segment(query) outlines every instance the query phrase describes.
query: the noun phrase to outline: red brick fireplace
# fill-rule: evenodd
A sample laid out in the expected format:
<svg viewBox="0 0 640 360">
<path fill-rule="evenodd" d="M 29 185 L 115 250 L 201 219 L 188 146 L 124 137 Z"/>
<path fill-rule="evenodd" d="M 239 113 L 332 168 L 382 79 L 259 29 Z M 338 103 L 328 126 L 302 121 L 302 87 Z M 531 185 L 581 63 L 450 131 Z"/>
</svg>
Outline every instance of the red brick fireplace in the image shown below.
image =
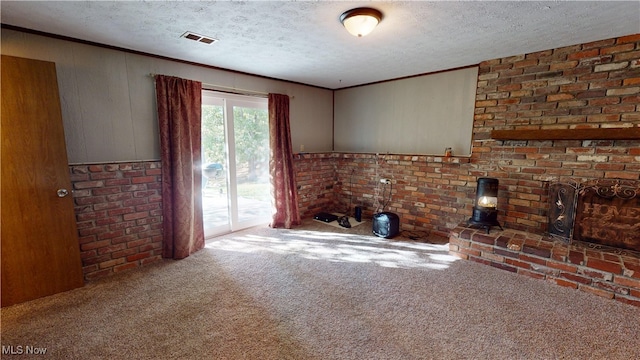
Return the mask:
<svg viewBox="0 0 640 360">
<path fill-rule="evenodd" d="M 462 223 L 452 231 L 449 238 L 450 252 L 462 258 L 538 279 L 543 279 L 559 285 L 585 291 L 640 307 L 640 181 L 612 179 L 600 179 L 583 183 L 574 182 L 564 183 L 554 183 L 549 186 L 549 201 L 548 234 L 540 235 L 514 230 L 484 232 L 476 226 Z"/>
<path fill-rule="evenodd" d="M 550 183 L 576 181 L 580 183 L 609 181 L 615 179 L 637 183 L 640 175 L 640 56 L 640 34 L 485 62 L 481 64 L 477 96 L 472 164 L 501 180 L 501 219 L 510 230 L 486 235 L 460 225 L 451 232 L 450 250 L 460 257 L 590 292 L 640 306 L 640 252 L 579 241 L 566 242 L 545 236 L 547 229 L 550 199 L 547 190 Z"/>
</svg>

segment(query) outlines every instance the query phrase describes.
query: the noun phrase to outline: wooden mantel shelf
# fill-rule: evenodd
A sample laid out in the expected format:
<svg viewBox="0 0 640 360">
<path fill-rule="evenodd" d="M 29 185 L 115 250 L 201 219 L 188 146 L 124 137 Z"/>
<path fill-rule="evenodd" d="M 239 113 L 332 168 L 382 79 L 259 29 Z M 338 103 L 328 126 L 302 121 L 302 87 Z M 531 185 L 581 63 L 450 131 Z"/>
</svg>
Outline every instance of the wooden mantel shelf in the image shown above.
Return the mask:
<svg viewBox="0 0 640 360">
<path fill-rule="evenodd" d="M 605 128 L 583 129 L 554 129 L 500 130 L 493 130 L 491 133 L 491 138 L 497 140 L 640 140 L 640 127 L 634 127 L 632 128 Z"/>
</svg>

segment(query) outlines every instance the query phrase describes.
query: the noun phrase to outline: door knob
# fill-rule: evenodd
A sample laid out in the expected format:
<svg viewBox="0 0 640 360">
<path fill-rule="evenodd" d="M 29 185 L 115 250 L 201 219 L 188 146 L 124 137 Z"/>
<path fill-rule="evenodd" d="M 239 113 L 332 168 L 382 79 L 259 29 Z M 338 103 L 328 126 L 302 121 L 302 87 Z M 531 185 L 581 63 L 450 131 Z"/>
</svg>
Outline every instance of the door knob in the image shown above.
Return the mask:
<svg viewBox="0 0 640 360">
<path fill-rule="evenodd" d="M 57 192 L 57 196 L 61 198 L 65 197 L 66 196 L 70 193 L 69 192 L 67 189 L 58 189 Z"/>
</svg>

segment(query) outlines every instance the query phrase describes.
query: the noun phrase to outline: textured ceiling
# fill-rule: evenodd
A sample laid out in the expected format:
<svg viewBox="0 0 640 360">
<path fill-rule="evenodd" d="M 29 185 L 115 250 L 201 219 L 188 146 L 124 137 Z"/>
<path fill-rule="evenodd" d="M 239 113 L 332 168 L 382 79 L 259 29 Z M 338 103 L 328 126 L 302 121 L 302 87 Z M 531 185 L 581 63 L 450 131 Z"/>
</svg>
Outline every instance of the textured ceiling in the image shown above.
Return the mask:
<svg viewBox="0 0 640 360">
<path fill-rule="evenodd" d="M 41 2 L 19 1 L 1 1 L 1 22 L 6 24 L 128 49 L 269 77 L 334 89 L 477 64 L 484 60 L 538 51 L 632 34 L 640 33 L 640 1 L 609 2 L 540 1 L 492 2 L 415 1 L 407 2 L 281 1 L 188 2 L 160 1 L 47 1 Z M 384 19 L 370 35 L 359 39 L 348 34 L 339 21 L 340 13 L 363 4 L 383 11 Z M 186 30 L 218 39 L 212 46 L 180 38 Z"/>
</svg>

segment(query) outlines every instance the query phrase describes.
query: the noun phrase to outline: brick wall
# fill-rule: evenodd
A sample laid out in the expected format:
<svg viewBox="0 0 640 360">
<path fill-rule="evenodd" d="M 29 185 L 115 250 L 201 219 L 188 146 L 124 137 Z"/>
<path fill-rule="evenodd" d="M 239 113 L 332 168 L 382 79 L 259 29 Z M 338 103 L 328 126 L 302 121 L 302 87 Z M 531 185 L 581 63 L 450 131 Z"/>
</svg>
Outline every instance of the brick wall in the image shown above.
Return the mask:
<svg viewBox="0 0 640 360">
<path fill-rule="evenodd" d="M 634 252 L 591 248 L 578 242 L 567 244 L 539 236 L 546 231 L 548 202 L 547 189 L 550 182 L 574 180 L 581 182 L 597 179 L 640 179 L 640 141 L 582 140 L 495 141 L 490 136 L 492 130 L 519 129 L 557 129 L 626 128 L 640 126 L 640 34 L 488 61 L 480 63 L 474 122 L 474 131 L 471 164 L 486 175 L 500 180 L 499 220 L 509 229 L 525 230 L 519 233 L 512 230 L 489 235 L 461 226 L 451 231 L 450 251 L 462 258 L 573 288 L 634 305 L 640 307 L 640 254 Z"/>
<path fill-rule="evenodd" d="M 336 181 L 336 166 L 333 154 L 299 154 L 294 157 L 294 163 L 296 174 L 299 210 L 302 218 L 312 217 L 316 213 L 328 210 L 333 210 L 335 207 L 335 199 L 334 188 Z"/>
<path fill-rule="evenodd" d="M 91 165 L 71 165 L 70 168 L 83 269 L 86 280 L 93 280 L 120 271 L 144 265 L 159 260 L 161 256 L 162 225 L 161 206 L 161 171 L 159 162 L 127 163 Z"/>
<path fill-rule="evenodd" d="M 640 34 L 487 61 L 480 64 L 474 121 L 473 148 L 471 162 L 483 175 L 498 178 L 500 182 L 500 219 L 507 227 L 537 233 L 543 232 L 546 227 L 547 204 L 546 191 L 549 182 L 573 178 L 583 181 L 605 178 L 640 179 L 640 141 L 581 140 L 573 141 L 497 141 L 490 139 L 490 132 L 495 129 L 572 129 L 640 126 Z"/>
<path fill-rule="evenodd" d="M 294 156 L 300 200 L 299 204 L 302 218 L 308 218 L 320 211 L 332 211 L 353 214 L 355 206 L 362 206 L 364 218 L 371 218 L 376 211 L 391 211 L 400 215 L 401 227 L 405 230 L 417 230 L 432 231 L 447 237 L 450 230 L 469 216 L 473 202 L 473 194 L 476 189 L 469 186 L 470 182 L 475 182 L 475 172 L 469 169 L 469 158 L 459 157 L 360 154 L 340 153 L 315 153 Z M 392 184 L 385 186 L 379 182 L 380 178 L 392 179 Z"/>
</svg>

